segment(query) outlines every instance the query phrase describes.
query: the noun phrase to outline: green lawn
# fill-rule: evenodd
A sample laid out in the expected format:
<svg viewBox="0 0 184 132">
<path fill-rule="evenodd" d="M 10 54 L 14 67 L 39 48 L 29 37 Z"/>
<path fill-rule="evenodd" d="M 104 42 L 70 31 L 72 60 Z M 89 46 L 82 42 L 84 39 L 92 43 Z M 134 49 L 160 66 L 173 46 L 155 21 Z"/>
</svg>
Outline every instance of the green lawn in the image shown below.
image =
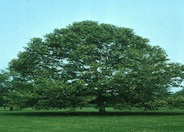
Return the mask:
<svg viewBox="0 0 184 132">
<path fill-rule="evenodd" d="M 184 132 L 184 112 L 180 111 L 167 111 L 145 112 L 137 112 L 133 111 L 125 112 L 117 112 L 113 111 L 109 112 L 105 115 L 98 115 L 94 110 L 91 112 L 87 109 L 80 111 L 70 113 L 62 111 L 35 111 L 29 110 L 17 111 L 13 111 L 4 110 L 0 109 L 0 132 Z"/>
</svg>

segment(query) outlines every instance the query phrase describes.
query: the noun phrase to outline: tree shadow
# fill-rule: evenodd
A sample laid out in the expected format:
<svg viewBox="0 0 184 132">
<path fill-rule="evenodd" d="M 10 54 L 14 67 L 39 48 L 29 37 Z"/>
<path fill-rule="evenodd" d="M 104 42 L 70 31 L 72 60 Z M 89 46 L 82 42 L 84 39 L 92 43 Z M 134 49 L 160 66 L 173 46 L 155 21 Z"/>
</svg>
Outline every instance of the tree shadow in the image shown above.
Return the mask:
<svg viewBox="0 0 184 132">
<path fill-rule="evenodd" d="M 103 113 L 95 112 L 68 112 L 52 111 L 44 112 L 42 111 L 38 112 L 40 111 L 26 112 L 19 112 L 21 111 L 17 112 L 16 111 L 14 112 L 6 112 L 0 113 L 1 114 L 5 115 L 18 116 L 37 116 L 41 117 L 50 116 L 184 116 L 184 111 L 182 112 L 154 112 L 156 111 L 152 112 L 150 111 L 148 112 L 107 112 Z"/>
</svg>

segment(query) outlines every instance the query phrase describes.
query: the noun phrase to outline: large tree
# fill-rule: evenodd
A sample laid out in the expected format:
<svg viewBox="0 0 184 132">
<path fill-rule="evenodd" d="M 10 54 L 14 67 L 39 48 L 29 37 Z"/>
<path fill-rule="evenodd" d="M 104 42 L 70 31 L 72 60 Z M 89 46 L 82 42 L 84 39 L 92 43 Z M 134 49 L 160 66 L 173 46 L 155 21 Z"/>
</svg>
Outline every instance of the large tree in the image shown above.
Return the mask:
<svg viewBox="0 0 184 132">
<path fill-rule="evenodd" d="M 157 46 L 151 46 L 148 39 L 143 38 L 135 34 L 132 29 L 120 27 L 108 24 L 102 24 L 92 21 L 84 21 L 80 22 L 76 22 L 65 28 L 59 29 L 55 29 L 53 33 L 48 34 L 43 38 L 33 38 L 23 52 L 20 52 L 17 59 L 12 60 L 10 64 L 10 69 L 19 73 L 21 77 L 30 82 L 35 86 L 31 89 L 34 96 L 35 106 L 58 108 L 63 108 L 67 107 L 74 108 L 80 107 L 92 104 L 99 108 L 99 112 L 105 112 L 105 106 L 111 106 L 121 108 L 126 105 L 144 107 L 149 108 L 151 102 L 168 91 L 168 88 L 174 85 L 179 86 L 183 78 L 183 66 L 179 64 L 169 63 L 167 55 L 163 49 Z"/>
</svg>

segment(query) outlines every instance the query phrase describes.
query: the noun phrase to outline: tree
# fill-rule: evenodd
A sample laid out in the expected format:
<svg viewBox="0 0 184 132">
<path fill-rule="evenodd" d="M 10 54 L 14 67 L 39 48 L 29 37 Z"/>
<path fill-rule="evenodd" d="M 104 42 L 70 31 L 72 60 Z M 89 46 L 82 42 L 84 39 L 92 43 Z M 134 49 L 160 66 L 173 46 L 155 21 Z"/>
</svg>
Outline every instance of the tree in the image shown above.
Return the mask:
<svg viewBox="0 0 184 132">
<path fill-rule="evenodd" d="M 3 106 L 4 104 L 3 96 L 8 90 L 8 75 L 5 71 L 1 71 L 0 76 L 0 106 Z"/>
<path fill-rule="evenodd" d="M 170 108 L 177 108 L 184 109 L 184 89 L 183 89 L 179 91 L 175 93 L 174 93 L 170 96 L 167 98 L 166 97 L 167 106 Z"/>
<path fill-rule="evenodd" d="M 0 105 L 4 105 L 4 107 L 10 107 L 10 110 L 12 110 L 16 107 L 18 109 L 26 107 L 27 105 L 30 106 L 29 102 L 30 102 L 28 97 L 30 96 L 30 92 L 32 87 L 32 83 L 30 83 L 27 81 L 22 80 L 19 74 L 12 72 L 8 70 L 4 71 L 2 71 L 0 75 L 0 100 L 1 104 Z M 25 90 L 26 88 L 26 92 Z M 30 91 L 27 91 L 28 90 Z"/>
<path fill-rule="evenodd" d="M 39 38 L 33 38 L 23 52 L 19 52 L 18 59 L 11 60 L 10 65 L 10 69 L 19 73 L 21 77 L 32 82 L 35 85 L 32 92 L 36 99 L 35 105 L 40 104 L 40 98 L 42 98 L 41 105 L 49 107 L 58 108 L 68 107 L 75 108 L 85 106 L 91 104 L 95 105 L 99 110 L 99 112 L 104 113 L 106 106 L 111 106 L 121 108 L 126 105 L 144 107 L 149 108 L 150 103 L 161 95 L 165 94 L 170 86 L 175 85 L 179 86 L 180 83 L 183 79 L 183 65 L 171 63 L 168 62 L 167 55 L 163 49 L 157 46 L 151 46 L 148 39 L 143 38 L 135 34 L 132 29 L 119 27 L 108 24 L 101 24 L 91 21 L 83 21 L 81 22 L 76 22 L 63 29 L 55 29 L 53 33 L 47 34 L 43 39 Z"/>
</svg>

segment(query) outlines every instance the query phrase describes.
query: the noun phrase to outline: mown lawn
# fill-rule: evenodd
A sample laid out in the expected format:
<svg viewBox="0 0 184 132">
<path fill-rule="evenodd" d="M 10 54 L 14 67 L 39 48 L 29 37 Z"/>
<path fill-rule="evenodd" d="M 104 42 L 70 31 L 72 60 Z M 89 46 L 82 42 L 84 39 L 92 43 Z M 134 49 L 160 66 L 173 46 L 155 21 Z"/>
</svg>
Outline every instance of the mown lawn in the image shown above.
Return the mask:
<svg viewBox="0 0 184 132">
<path fill-rule="evenodd" d="M 4 110 L 0 109 L 0 132 L 184 132 L 184 111 L 165 111 L 143 112 L 138 112 L 134 111 L 122 112 L 111 111 L 104 115 L 100 115 L 93 110 L 92 111 L 88 110 L 79 111 L 75 112 L 59 111 L 37 111 L 29 110 L 17 111 L 13 111 Z"/>
</svg>

